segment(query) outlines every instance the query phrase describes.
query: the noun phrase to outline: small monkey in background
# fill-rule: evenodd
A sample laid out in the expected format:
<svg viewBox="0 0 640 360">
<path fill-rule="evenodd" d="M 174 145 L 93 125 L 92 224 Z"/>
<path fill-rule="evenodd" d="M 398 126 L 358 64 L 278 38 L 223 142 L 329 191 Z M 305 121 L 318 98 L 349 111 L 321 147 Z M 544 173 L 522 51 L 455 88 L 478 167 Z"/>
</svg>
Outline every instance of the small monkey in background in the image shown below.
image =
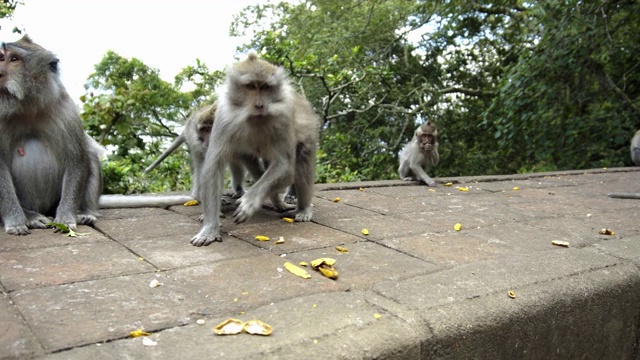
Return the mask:
<svg viewBox="0 0 640 360">
<path fill-rule="evenodd" d="M 400 154 L 400 165 L 398 170 L 400 178 L 407 181 L 415 180 L 419 180 L 430 186 L 436 186 L 435 181 L 428 176 L 425 170 L 437 165 L 439 158 L 436 126 L 433 122 L 427 121 L 416 130 L 414 139 L 407 143 L 402 150 Z"/>
<path fill-rule="evenodd" d="M 191 196 L 199 201 L 203 198 L 200 192 L 200 178 L 206 153 L 209 146 L 209 141 L 217 107 L 217 103 L 204 106 L 196 111 L 187 118 L 183 131 L 173 142 L 150 166 L 145 169 L 144 173 L 149 173 L 167 157 L 185 143 L 189 150 L 192 162 L 192 187 Z M 245 156 L 239 159 L 239 162 L 233 162 L 229 164 L 230 170 L 232 177 L 232 186 L 234 193 L 234 197 L 239 198 L 244 194 L 244 187 L 245 167 L 256 181 L 264 172 L 264 168 L 257 158 Z"/>
<path fill-rule="evenodd" d="M 261 207 L 268 196 L 276 207 L 287 210 L 279 194 L 289 185 L 294 184 L 297 200 L 294 217 L 296 221 L 310 221 L 312 214 L 311 202 L 315 177 L 315 159 L 318 143 L 320 123 L 309 102 L 294 90 L 283 69 L 259 58 L 253 51 L 247 58 L 229 67 L 224 84 L 218 97 L 218 104 L 209 147 L 207 151 L 201 176 L 201 185 L 204 209 L 203 226 L 199 233 L 190 242 L 196 246 L 207 245 L 214 241 L 221 241 L 220 228 L 218 216 L 224 180 L 224 169 L 229 164 L 247 158 L 260 158 L 268 164 L 264 173 L 246 192 L 239 200 L 239 205 L 234 215 L 236 223 L 244 222 Z"/>
<path fill-rule="evenodd" d="M 640 130 L 638 130 L 635 134 L 631 141 L 630 149 L 631 153 L 631 157 L 633 162 L 636 166 L 640 166 Z"/>
<path fill-rule="evenodd" d="M 0 50 L 0 215 L 6 232 L 15 235 L 25 235 L 35 228 L 46 228 L 50 220 L 47 216 L 54 216 L 54 222 L 62 223 L 75 230 L 77 224 L 92 224 L 97 220 L 99 196 L 102 191 L 102 172 L 97 150 L 99 146 L 84 132 L 77 107 L 66 91 L 59 78 L 58 60 L 53 53 L 36 44 L 26 35 L 16 42 L 2 44 Z"/>
</svg>

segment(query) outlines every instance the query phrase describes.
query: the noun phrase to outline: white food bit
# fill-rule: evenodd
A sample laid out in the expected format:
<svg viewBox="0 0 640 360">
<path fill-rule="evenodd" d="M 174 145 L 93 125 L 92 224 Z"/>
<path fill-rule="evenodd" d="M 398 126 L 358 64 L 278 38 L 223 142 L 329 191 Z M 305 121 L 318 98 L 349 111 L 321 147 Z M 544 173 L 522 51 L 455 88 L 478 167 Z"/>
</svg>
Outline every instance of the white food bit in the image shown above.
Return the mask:
<svg viewBox="0 0 640 360">
<path fill-rule="evenodd" d="M 142 341 L 143 345 L 149 347 L 156 346 L 158 343 L 150 338 L 148 337 L 143 337 Z"/>
<path fill-rule="evenodd" d="M 158 279 L 153 279 L 149 284 L 149 287 L 154 288 L 162 285 L 164 285 L 157 280 Z"/>
</svg>

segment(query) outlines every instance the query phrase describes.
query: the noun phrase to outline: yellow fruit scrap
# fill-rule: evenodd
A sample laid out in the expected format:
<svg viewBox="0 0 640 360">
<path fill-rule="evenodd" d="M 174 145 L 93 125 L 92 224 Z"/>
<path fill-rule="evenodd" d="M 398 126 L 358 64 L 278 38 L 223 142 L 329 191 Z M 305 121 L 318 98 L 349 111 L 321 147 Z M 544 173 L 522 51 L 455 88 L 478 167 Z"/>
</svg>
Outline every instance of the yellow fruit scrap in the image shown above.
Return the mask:
<svg viewBox="0 0 640 360">
<path fill-rule="evenodd" d="M 341 246 L 336 246 L 335 249 L 340 252 L 344 253 L 348 253 L 350 251 L 346 248 Z"/>
<path fill-rule="evenodd" d="M 290 262 L 286 262 L 284 265 L 285 269 L 286 269 L 293 274 L 297 276 L 301 277 L 305 279 L 309 279 L 311 277 L 309 273 L 305 270 L 297 266 Z"/>
<path fill-rule="evenodd" d="M 238 334 L 243 331 L 243 326 L 244 324 L 242 320 L 232 318 L 228 318 L 228 319 L 219 324 L 213 328 L 214 333 L 218 335 L 233 335 Z"/>
<path fill-rule="evenodd" d="M 261 241 L 269 241 L 270 239 L 270 238 L 266 236 L 259 235 L 255 237 L 256 240 Z"/>
<path fill-rule="evenodd" d="M 374 316 L 374 318 L 379 319 L 383 316 L 382 315 L 377 313 L 375 313 Z"/>
<path fill-rule="evenodd" d="M 517 296 L 516 295 L 514 291 L 510 290 L 509 292 L 508 290 L 508 296 L 513 299 Z"/>
<path fill-rule="evenodd" d="M 513 190 L 516 191 L 521 189 L 518 187 L 514 187 Z"/>
<path fill-rule="evenodd" d="M 468 187 L 459 187 L 458 190 L 463 192 L 467 192 L 469 191 Z"/>
<path fill-rule="evenodd" d="M 599 234 L 604 235 L 615 235 L 615 232 L 612 230 L 608 228 L 604 228 L 599 231 Z"/>
<path fill-rule="evenodd" d="M 331 279 L 335 280 L 338 278 L 338 274 L 337 270 L 333 267 L 331 266 L 321 265 L 317 270 L 323 275 Z"/>
<path fill-rule="evenodd" d="M 198 206 L 199 204 L 198 200 L 191 200 L 186 202 L 182 205 L 187 207 L 190 206 Z"/>
<path fill-rule="evenodd" d="M 462 227 L 463 226 L 459 223 L 456 223 L 454 226 L 454 230 L 456 231 L 460 231 Z"/>
<path fill-rule="evenodd" d="M 435 190 L 430 188 L 429 190 L 428 188 L 428 191 L 433 192 L 435 192 Z"/>
<path fill-rule="evenodd" d="M 340 202 L 341 198 L 340 200 L 340 197 L 337 197 L 333 199 L 333 202 Z"/>
<path fill-rule="evenodd" d="M 359 191 L 363 192 L 365 190 L 361 187 L 360 186 Z"/>
<path fill-rule="evenodd" d="M 454 184 L 452 182 L 448 182 L 443 185 L 445 186 L 451 186 Z"/>
<path fill-rule="evenodd" d="M 317 258 L 319 259 L 312 260 L 311 263 L 311 267 L 315 270 L 322 265 L 333 266 L 336 262 L 336 260 L 332 258 Z"/>
<path fill-rule="evenodd" d="M 259 320 L 252 320 L 245 322 L 243 327 L 244 331 L 250 334 L 267 336 L 271 334 L 273 330 L 271 326 Z"/>
<path fill-rule="evenodd" d="M 144 336 L 150 336 L 151 334 L 151 333 L 143 331 L 142 329 L 137 329 L 139 330 L 131 331 L 129 335 L 129 336 L 133 338 Z"/>
<path fill-rule="evenodd" d="M 294 219 L 286 217 L 283 217 L 282 220 L 284 220 L 286 222 L 290 223 L 294 223 Z"/>
<path fill-rule="evenodd" d="M 369 231 L 365 228 L 366 229 L 362 229 L 362 231 L 361 231 L 363 235 L 369 235 Z"/>
<path fill-rule="evenodd" d="M 303 261 L 299 262 L 299 265 L 302 266 L 306 267 L 309 266 L 307 262 L 304 262 Z"/>
<path fill-rule="evenodd" d="M 552 245 L 560 246 L 565 247 L 569 247 L 570 243 L 567 241 L 553 240 L 552 243 Z"/>
</svg>

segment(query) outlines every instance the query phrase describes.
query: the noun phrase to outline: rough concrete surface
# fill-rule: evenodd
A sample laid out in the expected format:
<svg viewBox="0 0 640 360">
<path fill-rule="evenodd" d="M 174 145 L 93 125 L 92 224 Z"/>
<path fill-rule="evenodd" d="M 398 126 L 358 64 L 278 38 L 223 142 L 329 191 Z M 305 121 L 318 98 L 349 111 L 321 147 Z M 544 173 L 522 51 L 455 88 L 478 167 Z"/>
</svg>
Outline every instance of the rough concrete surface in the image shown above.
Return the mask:
<svg viewBox="0 0 640 360">
<path fill-rule="evenodd" d="M 287 223 L 275 212 L 264 208 L 244 224 L 234 225 L 231 210 L 221 221 L 224 241 L 197 248 L 188 242 L 199 230 L 200 207 L 183 207 L 104 210 L 95 227 L 80 226 L 78 231 L 89 234 L 73 238 L 45 229 L 20 237 L 0 233 L 0 359 L 171 359 L 188 358 L 227 359 L 301 359 L 306 358 L 369 359 L 639 359 L 640 317 L 640 200 L 607 198 L 608 192 L 640 192 L 640 167 L 517 175 L 441 178 L 433 189 L 415 182 L 387 181 L 316 185 L 313 222 Z M 242 334 L 219 336 L 211 328 L 230 317 L 246 321 L 256 318 L 274 327 L 271 336 Z M 323 257 L 335 258 L 338 280 L 330 279 L 307 267 L 311 279 L 300 278 L 284 269 L 285 262 L 306 262 Z M 140 328 L 150 334 L 145 345 L 143 337 L 132 338 L 129 333 Z M 570 247 L 552 245 L 553 240 L 567 241 Z M 256 241 L 256 235 L 268 236 L 271 241 Z M 602 228 L 612 229 L 613 235 L 599 234 Z M 336 246 L 348 248 L 348 252 L 337 251 Z M 153 279 L 161 285 L 149 287 Z"/>
</svg>

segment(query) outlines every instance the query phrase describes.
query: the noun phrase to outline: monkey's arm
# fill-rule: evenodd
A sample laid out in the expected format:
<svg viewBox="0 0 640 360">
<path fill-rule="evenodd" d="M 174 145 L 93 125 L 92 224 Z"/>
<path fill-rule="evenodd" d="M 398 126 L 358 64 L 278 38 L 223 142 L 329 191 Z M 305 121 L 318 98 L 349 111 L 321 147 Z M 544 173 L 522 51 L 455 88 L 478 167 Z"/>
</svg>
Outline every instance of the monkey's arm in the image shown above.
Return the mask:
<svg viewBox="0 0 640 360">
<path fill-rule="evenodd" d="M 410 168 L 415 177 L 422 181 L 429 186 L 436 186 L 435 181 L 429 177 L 423 168 L 424 161 L 420 161 L 422 156 L 415 156 L 409 159 L 410 164 Z"/>
<path fill-rule="evenodd" d="M 9 170 L 4 161 L 0 160 L 0 216 L 4 224 L 5 231 L 10 234 L 15 235 L 25 235 L 31 233 L 26 224 L 27 219 L 17 197 L 11 176 Z"/>
<path fill-rule="evenodd" d="M 295 155 L 293 151 L 293 145 L 289 145 L 285 140 L 280 144 L 279 149 L 274 149 L 275 158 L 268 160 L 269 164 L 265 172 L 258 180 L 242 197 L 239 201 L 239 205 L 234 214 L 234 222 L 241 223 L 245 221 L 261 207 L 266 197 L 272 195 L 277 196 L 278 191 L 293 183 L 294 169 L 292 161 Z M 278 202 L 275 206 L 283 205 L 272 197 L 272 201 Z"/>
</svg>

